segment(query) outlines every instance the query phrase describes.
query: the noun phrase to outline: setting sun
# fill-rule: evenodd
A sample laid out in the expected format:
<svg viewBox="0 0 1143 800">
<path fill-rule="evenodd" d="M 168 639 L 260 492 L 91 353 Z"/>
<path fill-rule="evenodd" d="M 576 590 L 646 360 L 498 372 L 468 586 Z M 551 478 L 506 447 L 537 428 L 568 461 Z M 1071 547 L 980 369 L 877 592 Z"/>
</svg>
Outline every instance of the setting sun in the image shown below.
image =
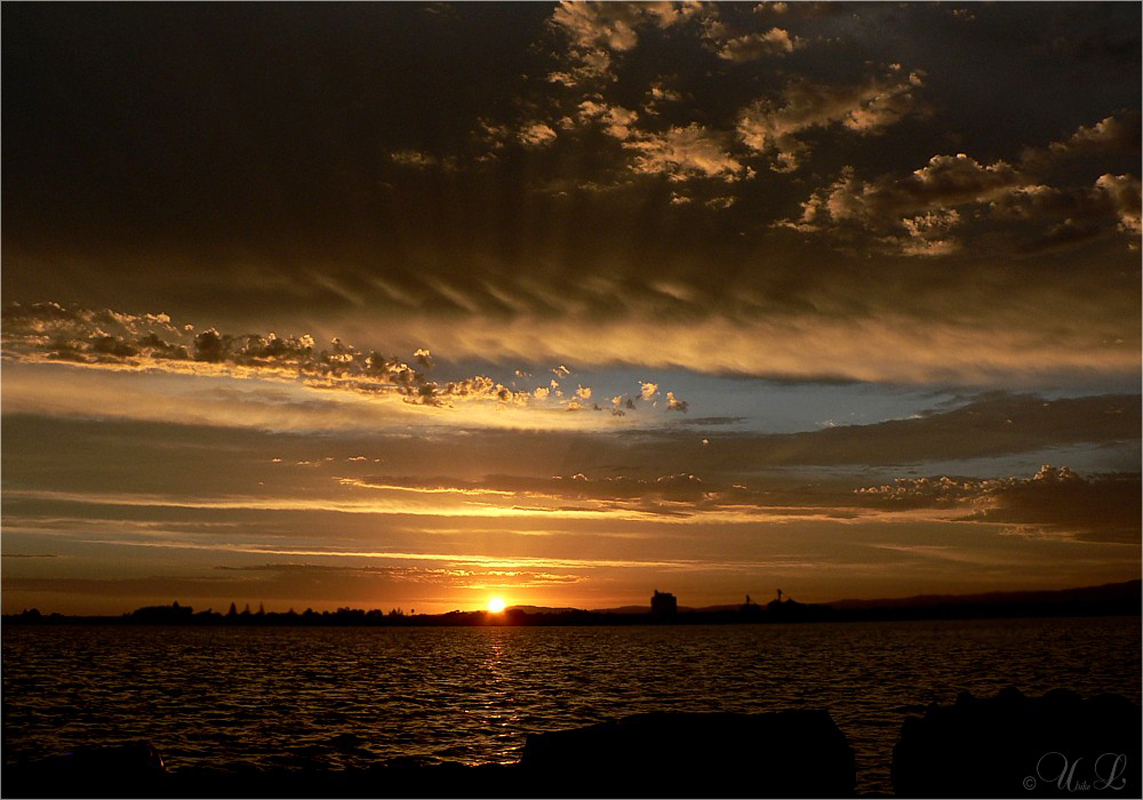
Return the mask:
<svg viewBox="0 0 1143 800">
<path fill-rule="evenodd" d="M 506 608 L 506 602 L 501 597 L 494 597 L 488 601 L 488 610 L 492 613 L 500 613 Z"/>
</svg>

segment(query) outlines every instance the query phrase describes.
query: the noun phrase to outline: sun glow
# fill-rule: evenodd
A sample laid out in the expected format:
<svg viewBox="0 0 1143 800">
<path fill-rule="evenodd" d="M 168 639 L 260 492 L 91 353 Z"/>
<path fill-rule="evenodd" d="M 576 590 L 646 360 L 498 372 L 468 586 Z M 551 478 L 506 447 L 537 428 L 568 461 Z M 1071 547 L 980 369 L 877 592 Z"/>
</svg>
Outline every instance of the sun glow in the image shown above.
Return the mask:
<svg viewBox="0 0 1143 800">
<path fill-rule="evenodd" d="M 500 613 L 506 608 L 506 604 L 505 600 L 499 597 L 493 597 L 488 602 L 488 610 L 492 613 Z"/>
</svg>

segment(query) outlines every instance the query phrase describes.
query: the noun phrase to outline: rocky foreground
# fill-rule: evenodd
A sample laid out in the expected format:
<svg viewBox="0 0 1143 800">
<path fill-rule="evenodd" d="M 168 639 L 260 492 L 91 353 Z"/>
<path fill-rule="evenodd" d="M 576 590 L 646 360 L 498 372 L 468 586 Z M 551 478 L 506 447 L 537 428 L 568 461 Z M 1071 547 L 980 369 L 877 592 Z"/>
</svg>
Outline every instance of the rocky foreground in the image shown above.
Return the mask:
<svg viewBox="0 0 1143 800">
<path fill-rule="evenodd" d="M 87 749 L 4 768 L 3 797 L 615 797 L 847 797 L 856 794 L 854 753 L 826 710 L 794 710 L 762 714 L 649 713 L 564 731 L 530 735 L 518 764 L 474 766 L 450 765 L 423 766 L 398 760 L 362 770 L 326 771 L 222 771 L 203 768 L 166 769 L 159 753 L 147 744 Z M 910 797 L 1141 797 L 1141 709 L 1120 696 L 1103 695 L 1086 700 L 1063 689 L 1032 699 L 1011 688 L 984 700 L 964 692 L 951 707 L 930 706 L 923 717 L 907 718 L 893 754 L 892 772 L 895 794 Z"/>
</svg>

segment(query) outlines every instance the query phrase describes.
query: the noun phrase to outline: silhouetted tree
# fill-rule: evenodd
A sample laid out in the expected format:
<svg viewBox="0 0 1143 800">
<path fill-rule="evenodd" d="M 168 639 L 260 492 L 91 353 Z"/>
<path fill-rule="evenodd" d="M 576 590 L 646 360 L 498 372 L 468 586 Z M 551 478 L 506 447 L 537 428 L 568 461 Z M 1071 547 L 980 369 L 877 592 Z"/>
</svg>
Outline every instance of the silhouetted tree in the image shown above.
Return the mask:
<svg viewBox="0 0 1143 800">
<path fill-rule="evenodd" d="M 672 594 L 668 592 L 661 592 L 655 590 L 651 599 L 651 613 L 656 616 L 661 617 L 669 617 L 674 616 L 677 612 L 677 598 Z"/>
</svg>

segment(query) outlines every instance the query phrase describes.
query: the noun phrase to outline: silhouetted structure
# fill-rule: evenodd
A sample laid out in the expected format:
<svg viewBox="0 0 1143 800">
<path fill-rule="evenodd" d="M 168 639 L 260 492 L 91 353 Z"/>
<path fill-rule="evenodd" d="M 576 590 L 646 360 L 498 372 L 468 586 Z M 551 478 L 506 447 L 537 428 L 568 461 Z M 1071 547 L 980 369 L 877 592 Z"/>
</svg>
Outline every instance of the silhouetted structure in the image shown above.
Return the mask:
<svg viewBox="0 0 1143 800">
<path fill-rule="evenodd" d="M 335 611 L 273 612 L 251 613 L 248 606 L 241 614 L 233 602 L 225 614 L 208 609 L 198 612 L 178 604 L 148 607 L 117 616 L 66 616 L 56 612 L 45 614 L 34 608 L 2 617 L 3 625 L 137 625 L 304 626 L 440 626 L 501 625 L 554 626 L 658 624 L 668 620 L 673 624 L 720 624 L 942 619 L 1007 618 L 1063 616 L 1139 615 L 1143 592 L 1140 579 L 1125 582 L 1065 590 L 919 597 L 868 601 L 841 601 L 829 604 L 800 603 L 785 594 L 761 607 L 747 596 L 746 604 L 680 610 L 673 594 L 655 591 L 650 612 L 635 606 L 608 610 L 514 608 L 493 617 L 482 611 L 455 611 L 444 614 L 403 614 L 399 608 L 387 614 L 379 609 L 340 608 Z"/>
<path fill-rule="evenodd" d="M 189 606 L 182 606 L 176 601 L 170 606 L 160 606 L 142 607 L 133 612 L 132 616 L 135 621 L 156 624 L 184 624 L 192 618 L 194 614 L 193 608 Z"/>
<path fill-rule="evenodd" d="M 819 620 L 828 619 L 831 615 L 830 610 L 825 606 L 800 603 L 787 595 L 783 600 L 783 590 L 777 589 L 777 599 L 769 601 L 766 607 L 766 620 L 777 622 L 789 622 Z"/>
<path fill-rule="evenodd" d="M 678 607 L 677 598 L 672 594 L 668 592 L 661 592 L 655 590 L 651 599 L 651 611 L 652 615 L 658 618 L 672 618 L 676 616 L 678 612 Z"/>
<path fill-rule="evenodd" d="M 923 718 L 907 717 L 894 752 L 891 771 L 895 793 L 903 797 L 1062 797 L 1093 796 L 1141 797 L 1141 708 L 1118 695 L 1101 695 L 1085 700 L 1073 692 L 1057 688 L 1040 698 L 1028 698 L 1012 687 L 991 698 L 978 699 L 963 691 L 952 707 L 929 706 Z"/>
</svg>

